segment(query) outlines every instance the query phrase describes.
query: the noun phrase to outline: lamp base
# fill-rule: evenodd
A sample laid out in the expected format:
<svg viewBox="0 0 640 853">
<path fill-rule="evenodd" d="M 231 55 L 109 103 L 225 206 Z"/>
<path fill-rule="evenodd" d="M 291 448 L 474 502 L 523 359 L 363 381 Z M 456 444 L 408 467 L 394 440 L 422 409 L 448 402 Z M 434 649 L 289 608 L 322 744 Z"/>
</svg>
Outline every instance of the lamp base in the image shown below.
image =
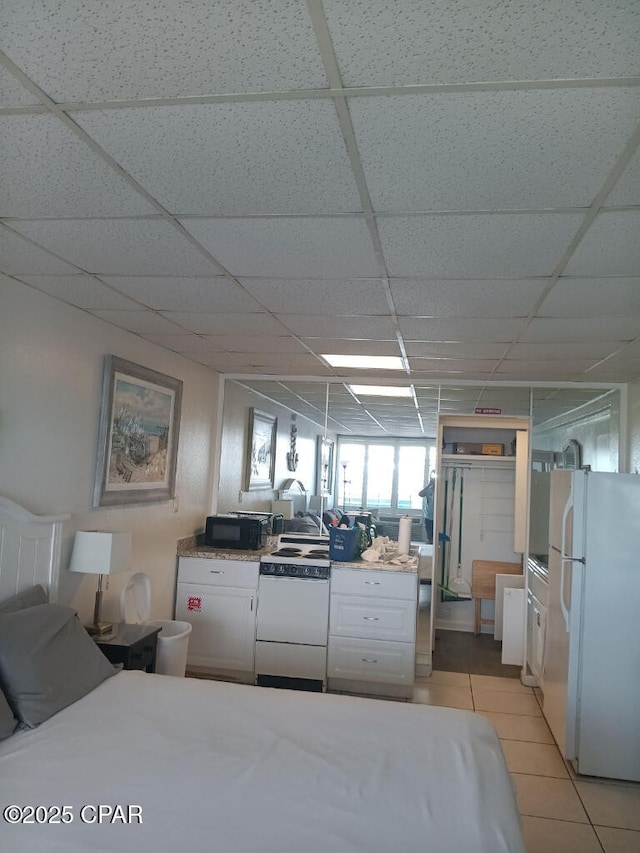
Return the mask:
<svg viewBox="0 0 640 853">
<path fill-rule="evenodd" d="M 113 623 L 99 622 L 85 626 L 87 632 L 91 635 L 101 635 L 109 633 L 113 630 Z"/>
</svg>

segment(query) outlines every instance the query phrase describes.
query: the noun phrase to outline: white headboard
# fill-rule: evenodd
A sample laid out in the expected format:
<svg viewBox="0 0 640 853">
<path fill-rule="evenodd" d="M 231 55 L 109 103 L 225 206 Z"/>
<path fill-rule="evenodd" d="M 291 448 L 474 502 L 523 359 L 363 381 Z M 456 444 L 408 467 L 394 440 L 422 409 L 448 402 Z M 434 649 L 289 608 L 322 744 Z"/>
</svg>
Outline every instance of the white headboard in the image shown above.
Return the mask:
<svg viewBox="0 0 640 853">
<path fill-rule="evenodd" d="M 63 522 L 71 518 L 71 515 L 43 516 L 36 516 L 7 498 L 0 496 L 0 601 L 36 584 L 41 584 L 49 594 L 50 601 L 56 601 L 62 527 Z"/>
</svg>

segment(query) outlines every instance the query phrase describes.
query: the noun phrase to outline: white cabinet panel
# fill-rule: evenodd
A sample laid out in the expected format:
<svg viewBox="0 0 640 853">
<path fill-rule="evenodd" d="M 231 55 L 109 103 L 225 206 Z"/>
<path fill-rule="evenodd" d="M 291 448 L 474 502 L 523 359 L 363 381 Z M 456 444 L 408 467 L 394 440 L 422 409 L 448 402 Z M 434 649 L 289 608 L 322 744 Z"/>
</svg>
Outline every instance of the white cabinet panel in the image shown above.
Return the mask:
<svg viewBox="0 0 640 853">
<path fill-rule="evenodd" d="M 178 582 L 221 586 L 248 587 L 257 588 L 259 573 L 259 561 L 233 560 L 187 557 L 179 559 L 178 572 Z"/>
<path fill-rule="evenodd" d="M 256 641 L 255 672 L 284 677 L 324 680 L 326 675 L 326 659 L 327 653 L 326 646 L 305 646 L 276 642 Z"/>
<path fill-rule="evenodd" d="M 416 588 L 416 573 L 387 570 L 350 569 L 335 567 L 332 570 L 331 588 L 332 594 L 341 594 L 403 599 L 415 601 L 417 593 Z"/>
<path fill-rule="evenodd" d="M 224 587 L 208 588 L 202 585 L 178 583 L 176 601 L 176 619 L 189 622 L 192 626 L 189 644 L 188 663 L 195 666 L 226 670 L 252 671 L 254 658 L 256 590 Z"/>
<path fill-rule="evenodd" d="M 331 599 L 330 616 L 330 632 L 332 636 L 345 636 L 404 642 L 411 642 L 415 641 L 416 607 L 415 602 L 380 598 L 373 599 L 355 596 L 333 595 Z"/>
<path fill-rule="evenodd" d="M 414 660 L 415 652 L 413 644 L 363 640 L 354 638 L 330 638 L 328 651 L 327 672 L 329 679 L 336 678 L 360 682 L 382 682 L 394 685 L 412 685 L 414 678 Z"/>
</svg>

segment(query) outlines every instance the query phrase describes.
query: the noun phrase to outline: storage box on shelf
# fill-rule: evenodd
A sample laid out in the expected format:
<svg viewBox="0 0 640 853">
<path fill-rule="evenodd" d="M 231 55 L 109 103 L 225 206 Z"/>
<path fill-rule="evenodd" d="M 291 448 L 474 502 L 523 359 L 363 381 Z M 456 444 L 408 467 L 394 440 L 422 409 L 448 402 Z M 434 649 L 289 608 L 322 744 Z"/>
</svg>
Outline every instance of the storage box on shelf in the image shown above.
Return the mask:
<svg viewBox="0 0 640 853">
<path fill-rule="evenodd" d="M 418 573 L 333 566 L 332 570 L 327 671 L 329 690 L 411 698 L 414 682 L 417 590 Z"/>
</svg>

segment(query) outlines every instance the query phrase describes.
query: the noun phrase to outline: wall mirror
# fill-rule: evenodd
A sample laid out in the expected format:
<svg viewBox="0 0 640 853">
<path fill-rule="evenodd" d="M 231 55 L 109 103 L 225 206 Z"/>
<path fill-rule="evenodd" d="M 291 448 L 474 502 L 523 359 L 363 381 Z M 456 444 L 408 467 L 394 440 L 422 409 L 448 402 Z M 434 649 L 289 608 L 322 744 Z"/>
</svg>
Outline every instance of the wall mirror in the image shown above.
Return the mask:
<svg viewBox="0 0 640 853">
<path fill-rule="evenodd" d="M 550 470 L 564 463 L 564 451 L 572 438 L 580 443 L 585 460 L 596 470 L 619 470 L 620 391 L 606 388 L 506 385 L 476 385 L 457 383 L 404 382 L 411 392 L 402 398 L 357 393 L 357 386 L 363 379 L 316 381 L 305 377 L 228 377 L 225 381 L 217 491 L 217 511 L 244 509 L 269 510 L 283 483 L 292 476 L 285 463 L 289 451 L 291 414 L 296 413 L 298 465 L 295 476 L 304 486 L 316 509 L 358 501 L 363 492 L 361 463 L 352 447 L 348 456 L 340 451 L 355 439 L 363 437 L 380 449 L 378 458 L 392 460 L 402 442 L 426 448 L 435 444 L 438 414 L 473 414 L 486 408 L 510 416 L 532 416 L 531 471 L 543 475 L 535 496 L 532 487 L 530 512 L 545 517 L 544 496 Z M 244 492 L 239 461 L 244 458 L 248 432 L 247 417 L 251 406 L 279 418 L 273 490 Z M 418 658 L 430 667 L 436 619 L 432 618 L 434 607 L 427 584 L 420 585 L 424 605 L 419 611 Z M 332 455 L 333 482 L 323 480 L 327 454 Z M 415 513 L 421 530 L 422 502 L 406 512 Z M 383 382 L 399 384 L 397 377 L 387 376 Z M 544 548 L 546 532 L 539 533 Z M 446 607 L 461 607 L 455 603 Z"/>
</svg>

